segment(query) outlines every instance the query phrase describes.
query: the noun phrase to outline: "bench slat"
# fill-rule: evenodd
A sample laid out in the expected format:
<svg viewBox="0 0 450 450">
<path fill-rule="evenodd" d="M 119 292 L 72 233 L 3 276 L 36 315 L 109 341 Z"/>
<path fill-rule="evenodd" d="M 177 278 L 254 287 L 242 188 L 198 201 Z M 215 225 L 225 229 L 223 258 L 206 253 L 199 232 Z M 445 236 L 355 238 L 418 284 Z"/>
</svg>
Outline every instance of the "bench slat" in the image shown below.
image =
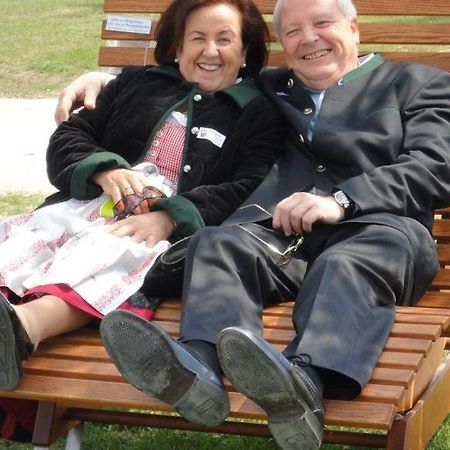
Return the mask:
<svg viewBox="0 0 450 450">
<path fill-rule="evenodd" d="M 435 309 L 439 311 L 445 311 L 444 307 L 445 308 L 450 308 L 450 292 L 427 291 L 418 304 L 419 306 L 424 307 L 430 309 Z"/>
<path fill-rule="evenodd" d="M 127 383 L 115 382 L 96 381 L 74 378 L 70 379 L 46 377 L 35 375 L 31 376 L 25 373 L 20 384 L 20 398 L 48 401 L 58 401 L 62 406 L 66 405 L 82 408 L 115 408 L 153 410 L 164 412 L 171 412 L 170 407 L 164 403 L 137 390 Z M 352 402 L 334 401 L 328 400 L 326 404 L 327 412 L 327 423 L 335 425 L 344 423 L 348 426 L 364 426 L 368 428 L 388 429 L 393 419 L 395 407 L 392 403 L 372 402 Z M 264 416 L 264 412 L 250 400 L 237 393 L 230 392 L 230 400 L 232 413 L 231 417 L 258 419 Z M 1 393 L 3 397 L 12 398 L 17 396 L 18 391 Z M 66 389 L 69 384 L 71 389 Z"/>
<path fill-rule="evenodd" d="M 29 367 L 35 358 L 41 357 L 50 358 L 103 363 L 109 361 L 105 348 L 100 345 L 83 344 L 79 338 L 74 339 L 68 338 L 64 341 L 60 338 L 52 340 L 42 344 L 31 360 L 25 363 L 25 367 Z M 390 337 L 383 352 L 387 354 L 382 361 L 383 365 L 406 367 L 415 367 L 416 363 L 420 362 L 420 358 L 427 355 L 431 347 L 431 342 L 427 340 L 402 338 Z M 280 344 L 279 349 L 283 348 Z"/>
<path fill-rule="evenodd" d="M 366 23 L 364 22 L 359 24 L 361 36 L 361 44 L 371 43 L 382 44 L 440 44 L 442 45 L 450 43 L 450 27 L 448 23 L 415 23 L 393 22 L 386 23 L 384 22 Z"/>
<path fill-rule="evenodd" d="M 424 339 L 416 339 L 410 338 L 396 337 L 390 336 L 387 341 L 385 345 L 384 351 L 394 351 L 410 353 L 420 353 L 426 355 L 430 351 L 432 343 L 428 340 Z"/>
<path fill-rule="evenodd" d="M 351 426 L 376 429 L 386 430 L 391 427 L 394 416 L 395 410 L 392 404 L 382 403 L 356 402 L 358 401 L 348 402 L 333 400 L 325 401 L 326 412 L 326 425 Z M 374 417 L 370 417 L 372 413 Z"/>
<path fill-rule="evenodd" d="M 377 403 L 387 403 L 398 404 L 402 399 L 405 394 L 405 389 L 403 386 L 389 385 L 384 385 L 368 383 L 364 388 L 360 395 L 354 401 L 369 401 Z"/>
<path fill-rule="evenodd" d="M 41 357 L 34 357 L 32 363 L 27 365 L 25 373 L 28 375 L 39 376 L 44 376 L 57 379 L 65 379 L 68 383 L 72 383 L 72 379 L 105 382 L 110 382 L 127 384 L 114 366 L 108 362 L 103 363 L 72 360 L 56 359 Z M 382 369 L 378 370 L 378 383 L 370 383 L 366 386 L 358 400 L 361 401 L 366 401 L 398 404 L 401 400 L 410 379 L 412 375 L 411 371 L 395 369 Z M 236 391 L 227 379 L 225 384 L 230 392 Z M 50 385 L 47 390 L 54 389 Z"/>
<path fill-rule="evenodd" d="M 430 15 L 434 16 L 439 15 L 448 15 L 450 10 L 450 0 L 428 0 L 424 1 L 420 0 L 409 0 L 407 9 L 405 9 L 405 3 L 400 1 L 384 0 L 379 0 L 375 1 L 371 0 L 355 0 L 355 4 L 358 10 L 359 15 L 411 15 Z"/>
<path fill-rule="evenodd" d="M 415 338 L 421 338 L 435 340 L 441 333 L 441 327 L 438 325 L 424 325 L 401 323 L 395 323 L 393 327 L 391 332 L 391 336 L 399 336 Z"/>
<path fill-rule="evenodd" d="M 450 244 L 443 244 L 439 243 L 437 246 L 438 253 L 439 257 L 439 261 L 444 265 L 450 263 Z"/>
<path fill-rule="evenodd" d="M 436 315 L 432 314 L 408 313 L 404 313 L 398 312 L 396 316 L 396 322 L 399 323 L 422 324 L 428 324 L 439 325 L 443 329 L 447 328 L 450 323 L 450 319 L 448 316 Z"/>
<path fill-rule="evenodd" d="M 433 235 L 438 241 L 442 240 L 446 240 L 448 243 L 448 240 L 450 236 L 450 219 L 444 218 L 438 220 L 434 220 L 432 229 Z M 450 57 L 449 53 L 442 53 L 441 56 L 442 56 L 446 55 L 447 59 Z"/>
<path fill-rule="evenodd" d="M 382 53 L 383 57 L 387 60 L 409 62 L 415 62 L 434 66 L 450 72 L 450 56 L 449 52 L 436 53 L 428 52 L 411 51 L 407 52 L 399 51 L 384 51 Z M 284 58 L 281 51 L 277 52 L 272 50 L 269 60 L 269 65 L 278 66 L 284 64 Z M 450 239 L 450 231 L 446 237 Z"/>
<path fill-rule="evenodd" d="M 450 288 L 450 270 L 446 268 L 440 270 L 434 279 L 432 283 L 432 288 L 435 290 L 449 290 Z"/>
<path fill-rule="evenodd" d="M 423 355 L 415 353 L 386 352 L 383 352 L 380 356 L 377 365 L 379 367 L 395 367 L 404 368 L 415 369 L 420 366 L 423 361 Z"/>
<path fill-rule="evenodd" d="M 449 15 L 450 5 L 449 0 L 410 0 L 408 3 L 408 9 L 406 12 L 403 2 L 394 2 L 390 0 L 378 0 L 375 2 L 372 0 L 355 0 L 359 15 L 380 15 L 380 13 L 388 15 L 429 15 L 433 16 L 440 15 Z M 154 12 L 159 13 L 164 11 L 170 3 L 170 0 L 104 0 L 104 12 L 145 12 L 149 13 Z M 273 0 L 254 0 L 261 12 L 271 14 L 273 10 Z"/>
<path fill-rule="evenodd" d="M 101 47 L 99 53 L 98 65 L 105 67 L 121 67 L 125 65 L 141 65 L 154 64 L 153 50 L 144 48 L 112 47 Z M 450 71 L 450 63 L 448 53 L 415 52 L 400 52 L 393 51 L 391 52 L 383 52 L 384 59 L 391 60 L 415 62 L 436 66 L 444 70 Z M 273 65 L 278 66 L 284 64 L 284 57 L 281 51 L 272 51 L 269 58 L 269 65 Z M 450 230 L 446 235 L 446 239 L 450 238 Z"/>
<path fill-rule="evenodd" d="M 411 369 L 388 368 L 384 367 L 375 367 L 371 377 L 371 383 L 377 384 L 388 385 L 395 385 L 402 386 L 406 388 L 412 381 L 415 372 Z"/>
<path fill-rule="evenodd" d="M 363 22 L 359 24 L 361 36 L 361 44 L 426 44 L 441 45 L 450 44 L 450 28 L 448 23 L 429 23 L 379 22 Z M 106 20 L 103 20 L 102 24 L 101 39 L 106 40 L 133 41 L 150 41 L 155 39 L 155 31 L 159 21 L 153 18 L 150 33 L 138 33 L 109 30 L 106 29 Z M 273 23 L 269 23 L 270 39 L 271 42 L 278 42 Z"/>
</svg>

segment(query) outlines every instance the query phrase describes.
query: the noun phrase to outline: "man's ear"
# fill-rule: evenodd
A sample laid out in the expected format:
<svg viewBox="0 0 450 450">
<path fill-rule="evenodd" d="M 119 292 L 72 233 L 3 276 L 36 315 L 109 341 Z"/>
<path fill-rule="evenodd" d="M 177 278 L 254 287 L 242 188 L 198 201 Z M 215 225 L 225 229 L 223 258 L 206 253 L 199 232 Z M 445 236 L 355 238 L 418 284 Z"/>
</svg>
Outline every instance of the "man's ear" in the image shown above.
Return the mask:
<svg viewBox="0 0 450 450">
<path fill-rule="evenodd" d="M 351 27 L 354 37 L 356 45 L 360 43 L 360 38 L 359 27 L 357 19 L 357 17 L 356 16 L 352 18 L 350 22 L 351 23 Z"/>
</svg>

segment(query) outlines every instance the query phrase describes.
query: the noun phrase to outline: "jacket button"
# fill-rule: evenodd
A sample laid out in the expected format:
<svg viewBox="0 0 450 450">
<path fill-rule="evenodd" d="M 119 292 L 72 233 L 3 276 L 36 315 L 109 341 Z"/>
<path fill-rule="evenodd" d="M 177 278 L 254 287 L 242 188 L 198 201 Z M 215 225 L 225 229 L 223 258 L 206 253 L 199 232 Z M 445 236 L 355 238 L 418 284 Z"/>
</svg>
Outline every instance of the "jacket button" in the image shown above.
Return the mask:
<svg viewBox="0 0 450 450">
<path fill-rule="evenodd" d="M 312 108 L 308 107 L 305 107 L 303 111 L 305 115 L 308 115 L 312 113 L 313 112 Z"/>
<path fill-rule="evenodd" d="M 318 164 L 316 168 L 316 169 L 318 173 L 322 173 L 326 171 L 326 167 L 324 165 L 320 164 Z"/>
<path fill-rule="evenodd" d="M 193 98 L 194 101 L 198 102 L 202 100 L 202 96 L 199 94 L 195 94 Z"/>
<path fill-rule="evenodd" d="M 184 165 L 183 170 L 184 173 L 187 173 L 191 171 L 191 166 L 189 164 L 185 164 L 187 165 Z"/>
<path fill-rule="evenodd" d="M 299 134 L 298 136 L 301 143 L 304 143 L 305 142 L 304 138 L 302 134 Z"/>
<path fill-rule="evenodd" d="M 199 130 L 199 128 L 197 127 L 192 127 L 191 130 L 191 134 L 196 135 L 198 134 Z"/>
</svg>

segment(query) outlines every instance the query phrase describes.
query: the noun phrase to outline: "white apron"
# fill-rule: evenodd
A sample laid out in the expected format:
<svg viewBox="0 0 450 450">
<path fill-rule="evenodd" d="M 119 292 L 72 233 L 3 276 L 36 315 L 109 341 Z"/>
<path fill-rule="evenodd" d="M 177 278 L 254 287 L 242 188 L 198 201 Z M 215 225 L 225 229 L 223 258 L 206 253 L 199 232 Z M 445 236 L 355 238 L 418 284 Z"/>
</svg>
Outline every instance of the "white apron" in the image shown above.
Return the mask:
<svg viewBox="0 0 450 450">
<path fill-rule="evenodd" d="M 109 224 L 113 223 L 114 219 L 105 218 L 100 215 L 102 207 L 109 198 L 107 194 L 102 195 L 90 201 L 70 200 L 41 208 L 31 213 L 16 215 L 0 221 L 0 286 L 6 286 L 18 296 L 23 296 L 29 289 L 50 284 L 65 284 L 72 288 L 90 305 L 104 315 L 118 307 L 142 286 L 146 274 L 160 253 L 164 252 L 170 245 L 168 241 L 161 241 L 152 247 L 148 247 L 143 243 L 136 244 L 130 237 L 119 238 L 106 231 Z M 168 180 L 154 172 L 148 175 L 149 185 L 156 187 L 169 196 L 173 193 Z"/>
</svg>

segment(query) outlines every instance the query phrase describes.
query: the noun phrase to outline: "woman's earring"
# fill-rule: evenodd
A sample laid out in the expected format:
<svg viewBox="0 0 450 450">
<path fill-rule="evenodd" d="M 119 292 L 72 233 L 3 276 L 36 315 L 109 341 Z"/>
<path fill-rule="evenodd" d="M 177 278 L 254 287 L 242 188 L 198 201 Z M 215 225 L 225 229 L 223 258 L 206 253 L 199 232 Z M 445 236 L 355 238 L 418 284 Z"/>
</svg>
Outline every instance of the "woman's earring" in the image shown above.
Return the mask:
<svg viewBox="0 0 450 450">
<path fill-rule="evenodd" d="M 241 65 L 241 68 L 246 68 L 246 66 L 247 66 L 245 62 Z"/>
<path fill-rule="evenodd" d="M 174 61 L 177 65 L 178 62 L 178 59 L 176 58 L 175 57 Z"/>
</svg>

